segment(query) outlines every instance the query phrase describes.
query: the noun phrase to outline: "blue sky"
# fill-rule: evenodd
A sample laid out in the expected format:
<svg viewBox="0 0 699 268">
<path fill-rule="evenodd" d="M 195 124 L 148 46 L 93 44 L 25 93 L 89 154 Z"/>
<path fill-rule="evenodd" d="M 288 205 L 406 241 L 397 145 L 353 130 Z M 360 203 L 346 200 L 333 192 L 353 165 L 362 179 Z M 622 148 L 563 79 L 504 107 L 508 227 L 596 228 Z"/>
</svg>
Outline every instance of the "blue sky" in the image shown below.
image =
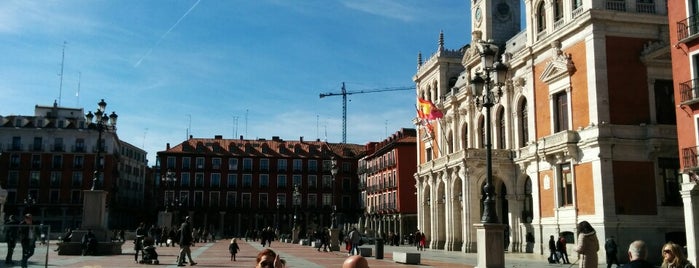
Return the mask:
<svg viewBox="0 0 699 268">
<path fill-rule="evenodd" d="M 354 91 L 413 85 L 418 51 L 426 59 L 437 50 L 439 32 L 444 31 L 446 48 L 457 49 L 470 41 L 470 6 L 468 0 L 257 0 L 253 1 L 233 0 L 134 0 L 112 1 L 101 0 L 39 1 L 7 0 L 0 2 L 0 92 L 5 97 L 0 100 L 0 115 L 31 115 L 35 105 L 52 105 L 55 99 L 64 107 L 84 107 L 86 111 L 96 109 L 96 103 L 103 99 L 108 103 L 107 110 L 119 114 L 118 131 L 119 138 L 148 151 L 149 165 L 154 165 L 156 153 L 185 140 L 188 133 L 198 138 L 211 138 L 218 134 L 230 139 L 243 135 L 249 139 L 279 137 L 286 140 L 297 140 L 302 136 L 307 140 L 326 139 L 330 142 L 342 142 L 342 98 L 337 96 L 320 99 L 319 93 L 339 92 L 344 81 L 348 91 Z M 382 140 L 401 128 L 415 128 L 411 121 L 415 116 L 415 91 L 409 90 L 355 95 L 348 96 L 347 142 L 360 144 Z M 62 83 L 60 74 L 65 41 Z"/>
</svg>

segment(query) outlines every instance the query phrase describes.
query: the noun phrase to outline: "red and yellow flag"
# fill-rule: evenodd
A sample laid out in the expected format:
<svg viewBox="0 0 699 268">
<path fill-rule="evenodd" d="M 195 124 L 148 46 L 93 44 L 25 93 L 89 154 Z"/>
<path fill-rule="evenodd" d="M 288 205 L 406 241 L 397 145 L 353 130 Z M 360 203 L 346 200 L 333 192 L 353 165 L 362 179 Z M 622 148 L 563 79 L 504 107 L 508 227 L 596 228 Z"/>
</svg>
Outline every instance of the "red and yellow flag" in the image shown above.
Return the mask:
<svg viewBox="0 0 699 268">
<path fill-rule="evenodd" d="M 431 101 L 420 98 L 418 98 L 418 110 L 417 108 L 418 117 L 422 119 L 433 120 L 438 119 L 443 117 L 443 114 Z"/>
</svg>

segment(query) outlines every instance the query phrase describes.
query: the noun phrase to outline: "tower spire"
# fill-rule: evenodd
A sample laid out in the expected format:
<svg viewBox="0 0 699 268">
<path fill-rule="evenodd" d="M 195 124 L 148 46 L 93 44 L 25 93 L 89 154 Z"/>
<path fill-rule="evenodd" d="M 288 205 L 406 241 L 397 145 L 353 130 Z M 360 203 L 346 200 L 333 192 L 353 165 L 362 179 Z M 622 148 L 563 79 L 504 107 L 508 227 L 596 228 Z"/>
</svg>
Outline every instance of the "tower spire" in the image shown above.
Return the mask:
<svg viewBox="0 0 699 268">
<path fill-rule="evenodd" d="M 443 30 L 440 30 L 439 40 L 439 44 L 438 51 L 443 51 L 444 49 L 444 35 Z"/>
<path fill-rule="evenodd" d="M 422 66 L 423 62 L 421 51 L 418 52 L 417 61 L 417 67 L 418 69 Z"/>
</svg>

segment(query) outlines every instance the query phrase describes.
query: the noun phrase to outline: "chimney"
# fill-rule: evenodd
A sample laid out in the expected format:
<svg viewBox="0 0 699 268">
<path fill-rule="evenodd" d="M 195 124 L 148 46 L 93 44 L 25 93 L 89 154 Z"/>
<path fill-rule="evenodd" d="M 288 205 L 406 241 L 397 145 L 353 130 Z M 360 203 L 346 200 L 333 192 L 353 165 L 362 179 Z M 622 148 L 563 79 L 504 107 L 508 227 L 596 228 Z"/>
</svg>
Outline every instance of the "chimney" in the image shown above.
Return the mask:
<svg viewBox="0 0 699 268">
<path fill-rule="evenodd" d="M 303 136 L 300 136 L 299 140 L 300 138 L 300 142 L 303 142 Z"/>
<path fill-rule="evenodd" d="M 170 148 L 170 143 L 167 143 L 166 146 L 166 150 L 169 150 Z"/>
<path fill-rule="evenodd" d="M 223 139 L 222 135 L 215 135 L 214 139 L 218 140 L 222 140 Z"/>
<path fill-rule="evenodd" d="M 193 139 L 193 135 L 189 135 L 189 139 Z"/>
<path fill-rule="evenodd" d="M 240 135 L 240 139 L 242 142 L 243 138 L 243 135 Z"/>
</svg>

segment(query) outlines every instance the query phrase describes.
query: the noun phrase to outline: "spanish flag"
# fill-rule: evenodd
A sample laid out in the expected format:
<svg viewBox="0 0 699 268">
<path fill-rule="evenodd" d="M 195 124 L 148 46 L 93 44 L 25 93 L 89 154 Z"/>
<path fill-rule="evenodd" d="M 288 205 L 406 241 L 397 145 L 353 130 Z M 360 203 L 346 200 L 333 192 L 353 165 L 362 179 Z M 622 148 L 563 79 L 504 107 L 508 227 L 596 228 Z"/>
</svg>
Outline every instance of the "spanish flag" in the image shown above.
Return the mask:
<svg viewBox="0 0 699 268">
<path fill-rule="evenodd" d="M 417 111 L 418 115 L 419 118 L 429 120 L 433 120 L 438 119 L 443 117 L 443 114 L 431 101 L 420 98 L 418 98 L 418 107 Z"/>
</svg>

